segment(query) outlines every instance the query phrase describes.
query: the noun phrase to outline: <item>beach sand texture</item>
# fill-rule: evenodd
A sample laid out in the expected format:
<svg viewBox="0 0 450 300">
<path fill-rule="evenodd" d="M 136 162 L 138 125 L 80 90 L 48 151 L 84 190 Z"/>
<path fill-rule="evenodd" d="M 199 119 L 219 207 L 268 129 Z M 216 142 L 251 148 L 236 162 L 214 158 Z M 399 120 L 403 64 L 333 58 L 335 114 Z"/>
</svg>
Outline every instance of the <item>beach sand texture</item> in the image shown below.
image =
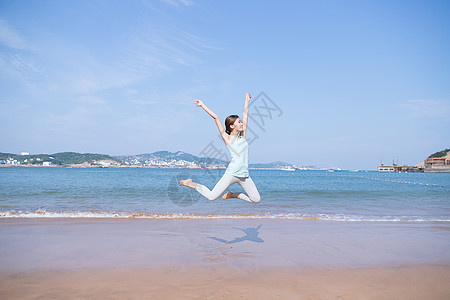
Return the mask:
<svg viewBox="0 0 450 300">
<path fill-rule="evenodd" d="M 407 265 L 409 266 L 389 267 L 329 268 L 274 268 L 266 267 L 258 269 L 221 267 L 165 267 L 145 269 L 138 268 L 46 271 L 27 273 L 4 273 L 0 275 L 2 299 L 208 299 L 449 299 L 450 268 L 445 266 L 423 265 Z"/>
<path fill-rule="evenodd" d="M 315 221 L 230 219 L 210 220 L 152 220 L 20 219 L 3 219 L 0 224 L 0 299 L 266 299 L 450 299 L 450 263 L 450 226 L 444 223 L 332 222 Z"/>
</svg>

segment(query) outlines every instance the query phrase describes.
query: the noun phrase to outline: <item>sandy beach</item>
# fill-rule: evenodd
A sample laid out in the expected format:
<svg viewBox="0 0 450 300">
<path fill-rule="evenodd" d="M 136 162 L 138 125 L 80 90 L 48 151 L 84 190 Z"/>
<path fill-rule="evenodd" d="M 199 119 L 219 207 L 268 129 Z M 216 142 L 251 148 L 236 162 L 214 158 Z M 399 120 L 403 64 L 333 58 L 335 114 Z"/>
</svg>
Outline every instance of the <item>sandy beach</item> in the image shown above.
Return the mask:
<svg viewBox="0 0 450 300">
<path fill-rule="evenodd" d="M 333 268 L 272 268 L 268 267 L 257 269 L 221 267 L 164 267 L 144 269 L 139 268 L 44 271 L 28 273 L 14 273 L 4 272 L 0 275 L 2 299 L 185 299 L 448 299 L 450 292 L 448 285 L 450 278 L 450 267 L 431 265 L 408 265 L 393 267 Z"/>
<path fill-rule="evenodd" d="M 450 226 L 444 223 L 360 222 L 336 222 L 256 219 L 156 220 L 144 219 L 2 219 L 0 223 L 0 294 L 2 299 L 78 299 L 82 298 L 109 299 L 285 299 L 448 299 L 450 295 L 450 238 Z"/>
</svg>

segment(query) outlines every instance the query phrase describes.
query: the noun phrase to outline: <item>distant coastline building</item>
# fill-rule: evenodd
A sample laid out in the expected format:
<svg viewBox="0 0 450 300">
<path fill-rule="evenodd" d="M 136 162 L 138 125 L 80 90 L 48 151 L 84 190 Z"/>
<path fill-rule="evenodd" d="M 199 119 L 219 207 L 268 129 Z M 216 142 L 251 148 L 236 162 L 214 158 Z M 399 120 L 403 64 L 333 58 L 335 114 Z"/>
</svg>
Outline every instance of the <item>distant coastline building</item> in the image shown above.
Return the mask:
<svg viewBox="0 0 450 300">
<path fill-rule="evenodd" d="M 398 165 L 386 166 L 382 164 L 376 169 L 380 172 L 424 172 L 424 168 L 422 167 L 416 166 Z"/>
<path fill-rule="evenodd" d="M 395 168 L 395 166 L 386 166 L 382 164 L 379 166 L 378 167 L 378 171 L 381 172 L 392 172 L 396 171 Z"/>
<path fill-rule="evenodd" d="M 394 159 L 392 165 L 384 165 L 382 161 L 381 162 L 377 169 L 380 172 L 401 172 L 401 170 L 402 166 L 398 166 L 398 165 L 394 163 Z"/>
<path fill-rule="evenodd" d="M 29 152 L 21 152 L 21 155 L 29 155 Z"/>
<path fill-rule="evenodd" d="M 447 156 L 441 157 L 437 157 L 429 158 L 425 159 L 424 163 L 425 167 L 429 167 L 444 166 L 450 166 L 450 154 L 445 155 Z"/>
<path fill-rule="evenodd" d="M 425 172 L 446 172 L 444 173 L 450 172 L 450 150 L 445 150 L 446 151 L 445 155 L 443 155 L 439 157 L 437 157 L 433 155 L 425 159 L 423 163 Z"/>
<path fill-rule="evenodd" d="M 387 166 L 382 163 L 378 166 L 377 170 L 380 172 L 438 172 L 446 173 L 450 172 L 450 148 L 445 150 L 441 151 L 431 155 L 422 162 L 414 166 L 408 166 L 406 165 L 402 166 L 394 164 L 394 162 L 392 166 Z"/>
</svg>

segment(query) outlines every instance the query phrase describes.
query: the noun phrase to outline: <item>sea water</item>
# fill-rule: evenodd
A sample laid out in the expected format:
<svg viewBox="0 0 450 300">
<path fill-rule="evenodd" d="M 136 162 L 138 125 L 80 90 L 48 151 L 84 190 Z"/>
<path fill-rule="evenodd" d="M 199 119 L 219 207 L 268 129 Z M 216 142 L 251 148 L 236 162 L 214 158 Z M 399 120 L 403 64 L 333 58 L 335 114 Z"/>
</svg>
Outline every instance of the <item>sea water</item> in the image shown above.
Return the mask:
<svg viewBox="0 0 450 300">
<path fill-rule="evenodd" d="M 188 169 L 110 168 L 0 167 L 0 218 L 55 217 L 174 218 L 267 218 L 345 221 L 364 221 L 412 222 L 435 221 L 450 222 L 450 173 L 381 173 L 374 171 L 351 172 L 259 170 L 250 170 L 250 174 L 261 195 L 261 203 L 253 204 L 237 199 L 220 199 L 210 201 L 200 195 L 194 190 L 178 185 L 179 180 L 190 178 L 212 189 L 224 173 L 224 170 Z M 233 192 L 244 192 L 236 183 L 228 189 Z"/>
</svg>

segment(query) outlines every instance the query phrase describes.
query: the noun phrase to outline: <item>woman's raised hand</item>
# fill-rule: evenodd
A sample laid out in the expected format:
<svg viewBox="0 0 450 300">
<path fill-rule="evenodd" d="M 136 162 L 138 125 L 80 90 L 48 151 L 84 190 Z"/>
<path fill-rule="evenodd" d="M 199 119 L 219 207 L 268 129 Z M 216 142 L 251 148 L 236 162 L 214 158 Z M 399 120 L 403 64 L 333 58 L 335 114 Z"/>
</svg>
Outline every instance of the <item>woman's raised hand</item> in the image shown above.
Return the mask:
<svg viewBox="0 0 450 300">
<path fill-rule="evenodd" d="M 196 99 L 195 102 L 196 105 L 199 106 L 203 106 L 203 102 L 200 100 Z"/>
<path fill-rule="evenodd" d="M 249 92 L 246 94 L 246 100 L 250 100 L 251 98 L 251 96 Z"/>
</svg>

